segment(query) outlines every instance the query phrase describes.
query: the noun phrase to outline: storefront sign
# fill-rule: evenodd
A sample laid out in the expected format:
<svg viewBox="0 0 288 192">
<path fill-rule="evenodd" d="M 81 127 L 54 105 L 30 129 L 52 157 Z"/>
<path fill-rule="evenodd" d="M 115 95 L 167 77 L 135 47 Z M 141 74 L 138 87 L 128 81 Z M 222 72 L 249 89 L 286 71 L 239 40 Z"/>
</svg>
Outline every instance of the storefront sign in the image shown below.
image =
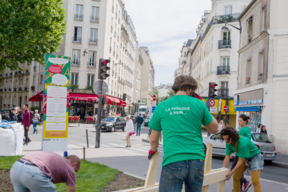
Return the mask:
<svg viewBox="0 0 288 192">
<path fill-rule="evenodd" d="M 92 90 L 80 89 L 72 89 L 71 88 L 70 93 L 83 93 L 90 94 L 94 94 Z"/>
<path fill-rule="evenodd" d="M 210 107 L 210 113 L 217 113 L 217 107 Z"/>
<path fill-rule="evenodd" d="M 53 55 L 45 54 L 45 71 L 44 94 L 44 105 L 43 128 L 42 151 L 67 151 L 68 126 L 69 106 L 69 102 L 68 98 L 70 85 L 70 62 L 71 58 L 62 56 Z"/>
<path fill-rule="evenodd" d="M 233 104 L 235 105 L 239 105 L 239 95 L 234 95 L 234 100 Z"/>
<path fill-rule="evenodd" d="M 262 104 L 263 103 L 263 99 L 259 99 L 257 100 L 243 101 L 239 101 L 239 105 L 243 105 L 258 104 Z"/>
</svg>

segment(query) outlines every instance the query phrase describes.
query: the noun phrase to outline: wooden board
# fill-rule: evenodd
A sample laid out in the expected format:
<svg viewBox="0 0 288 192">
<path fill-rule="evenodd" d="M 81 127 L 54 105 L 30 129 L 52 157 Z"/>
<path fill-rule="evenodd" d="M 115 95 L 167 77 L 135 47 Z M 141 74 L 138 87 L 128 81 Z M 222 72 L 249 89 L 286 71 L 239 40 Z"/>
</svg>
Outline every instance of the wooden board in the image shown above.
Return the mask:
<svg viewBox="0 0 288 192">
<path fill-rule="evenodd" d="M 209 186 L 210 184 L 217 183 L 221 181 L 225 181 L 226 180 L 226 176 L 229 172 L 229 169 L 225 168 L 222 168 L 218 169 L 212 172 L 205 174 L 203 182 L 203 186 Z"/>
<path fill-rule="evenodd" d="M 151 188 L 155 186 L 157 170 L 159 155 L 159 151 L 157 151 L 150 160 L 150 162 L 148 170 L 146 177 L 145 183 L 144 185 L 144 189 L 146 189 Z"/>
<path fill-rule="evenodd" d="M 213 145 L 211 144 L 207 144 L 206 156 L 205 158 L 204 171 L 204 175 L 211 172 L 212 166 L 212 149 Z M 203 185 L 202 190 L 202 192 L 208 192 L 209 188 L 209 186 L 207 186 Z M 205 175 L 204 178 L 205 180 Z"/>
</svg>

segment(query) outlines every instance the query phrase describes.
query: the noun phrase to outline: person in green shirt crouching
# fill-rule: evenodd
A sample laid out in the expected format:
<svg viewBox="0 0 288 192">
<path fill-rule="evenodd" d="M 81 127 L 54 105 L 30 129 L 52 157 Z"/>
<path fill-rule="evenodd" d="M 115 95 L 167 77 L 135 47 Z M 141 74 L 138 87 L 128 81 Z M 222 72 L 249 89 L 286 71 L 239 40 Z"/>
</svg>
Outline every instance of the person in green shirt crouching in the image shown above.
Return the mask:
<svg viewBox="0 0 288 192">
<path fill-rule="evenodd" d="M 240 178 L 248 167 L 251 172 L 251 177 L 255 192 L 261 192 L 260 173 L 263 168 L 264 162 L 263 157 L 260 150 L 251 140 L 244 136 L 239 136 L 237 132 L 233 127 L 227 127 L 220 131 L 220 138 L 226 142 L 226 156 L 223 163 L 223 167 L 228 167 L 230 160 L 230 155 L 235 152 L 239 159 L 236 165 L 226 176 L 227 180 L 229 180 L 233 174 L 233 188 L 234 192 L 240 192 Z"/>
<path fill-rule="evenodd" d="M 202 134 L 202 124 L 205 125 L 208 131 L 214 134 L 218 132 L 218 124 L 214 117 L 209 112 L 203 101 L 197 98 L 200 98 L 194 94 L 197 87 L 197 82 L 193 77 L 186 75 L 181 75 L 176 78 L 172 88 L 175 94 L 176 95 L 158 104 L 150 121 L 149 126 L 152 130 L 150 141 L 151 148 L 149 152 L 149 159 L 156 153 L 159 143 L 159 137 L 162 130 L 163 132 L 163 145 L 164 155 L 162 165 L 162 170 L 159 187 L 159 192 L 181 192 L 184 181 L 185 183 L 185 190 L 191 192 L 201 192 L 203 183 L 204 173 L 204 161 L 205 157 Z"/>
</svg>

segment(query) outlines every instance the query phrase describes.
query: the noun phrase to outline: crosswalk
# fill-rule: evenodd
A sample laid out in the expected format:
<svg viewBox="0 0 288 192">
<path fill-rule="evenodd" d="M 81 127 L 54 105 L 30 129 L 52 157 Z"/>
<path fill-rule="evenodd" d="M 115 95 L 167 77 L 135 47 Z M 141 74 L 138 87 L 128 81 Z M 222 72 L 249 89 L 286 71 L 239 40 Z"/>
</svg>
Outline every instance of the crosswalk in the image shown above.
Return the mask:
<svg viewBox="0 0 288 192">
<path fill-rule="evenodd" d="M 107 143 L 103 144 L 102 142 L 101 147 L 102 148 L 115 148 L 128 151 L 136 152 L 138 154 L 148 155 L 148 152 L 151 148 L 149 144 L 147 143 L 137 143 L 133 144 L 132 142 L 132 147 L 125 148 L 125 144 L 109 143 Z M 159 146 L 158 149 L 159 152 L 163 154 L 163 147 L 161 146 Z"/>
</svg>

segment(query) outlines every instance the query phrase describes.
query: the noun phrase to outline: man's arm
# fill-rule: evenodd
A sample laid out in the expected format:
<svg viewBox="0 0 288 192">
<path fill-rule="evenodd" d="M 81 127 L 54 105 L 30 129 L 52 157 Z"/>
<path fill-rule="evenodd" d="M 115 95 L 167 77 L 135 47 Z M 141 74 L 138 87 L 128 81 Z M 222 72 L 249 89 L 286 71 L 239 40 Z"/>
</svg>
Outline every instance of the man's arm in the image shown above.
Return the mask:
<svg viewBox="0 0 288 192">
<path fill-rule="evenodd" d="M 67 186 L 68 192 L 75 192 L 75 187 L 69 186 Z"/>
<path fill-rule="evenodd" d="M 218 123 L 216 119 L 212 116 L 213 118 L 212 122 L 210 124 L 206 125 L 206 128 L 210 133 L 215 134 L 217 133 L 218 129 Z"/>
<path fill-rule="evenodd" d="M 152 132 L 150 136 L 150 143 L 151 149 L 153 152 L 157 151 L 159 144 L 159 140 L 160 134 L 161 132 L 156 131 L 152 130 Z"/>
<path fill-rule="evenodd" d="M 226 155 L 224 161 L 223 162 L 223 166 L 221 166 L 226 168 L 229 164 L 230 160 L 230 155 Z"/>
</svg>

